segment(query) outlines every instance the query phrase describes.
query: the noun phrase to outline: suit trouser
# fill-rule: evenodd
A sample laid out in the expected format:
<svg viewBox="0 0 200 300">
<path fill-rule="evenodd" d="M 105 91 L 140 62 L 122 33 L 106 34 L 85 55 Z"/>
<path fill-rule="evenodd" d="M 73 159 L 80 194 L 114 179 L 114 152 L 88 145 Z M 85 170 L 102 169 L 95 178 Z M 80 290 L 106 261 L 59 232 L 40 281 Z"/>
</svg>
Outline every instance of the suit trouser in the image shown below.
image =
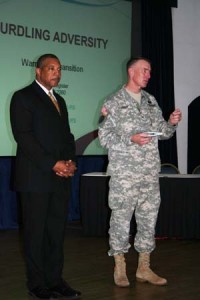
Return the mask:
<svg viewBox="0 0 200 300">
<path fill-rule="evenodd" d="M 47 286 L 51 287 L 57 285 L 62 279 L 62 274 L 64 259 L 63 247 L 64 243 L 65 228 L 67 217 L 67 208 L 69 196 L 69 187 L 66 191 L 63 187 L 63 191 L 59 192 L 45 193 L 20 193 L 23 213 L 23 222 L 25 253 L 27 272 L 27 285 L 29 289 L 39 286 Z"/>
</svg>

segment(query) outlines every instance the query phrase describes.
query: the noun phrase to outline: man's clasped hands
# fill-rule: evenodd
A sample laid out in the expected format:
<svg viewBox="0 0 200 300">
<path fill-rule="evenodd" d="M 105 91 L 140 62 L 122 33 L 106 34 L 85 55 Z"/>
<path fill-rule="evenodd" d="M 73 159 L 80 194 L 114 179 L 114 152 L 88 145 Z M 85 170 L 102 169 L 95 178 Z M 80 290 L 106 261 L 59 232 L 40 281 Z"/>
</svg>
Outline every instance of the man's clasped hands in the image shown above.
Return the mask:
<svg viewBox="0 0 200 300">
<path fill-rule="evenodd" d="M 75 164 L 76 163 L 71 160 L 66 160 L 68 161 L 61 160 L 63 161 L 59 161 L 54 165 L 53 170 L 56 174 L 57 175 L 61 177 L 71 177 L 73 176 L 76 169 L 77 169 Z"/>
</svg>

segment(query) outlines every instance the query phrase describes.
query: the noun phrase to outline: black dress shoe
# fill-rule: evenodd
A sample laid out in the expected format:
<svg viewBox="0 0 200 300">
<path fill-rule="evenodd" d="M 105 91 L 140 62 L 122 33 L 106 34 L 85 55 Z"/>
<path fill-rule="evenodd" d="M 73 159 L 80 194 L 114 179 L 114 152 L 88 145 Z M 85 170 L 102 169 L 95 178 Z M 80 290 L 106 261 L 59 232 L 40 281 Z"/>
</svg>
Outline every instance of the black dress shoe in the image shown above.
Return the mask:
<svg viewBox="0 0 200 300">
<path fill-rule="evenodd" d="M 29 291 L 30 296 L 34 297 L 36 299 L 51 299 L 52 294 L 50 290 L 44 287 L 39 286 Z"/>
<path fill-rule="evenodd" d="M 52 293 L 53 297 L 57 298 L 58 297 L 65 297 L 65 299 L 73 300 L 78 299 L 80 299 L 81 295 L 81 292 L 73 289 L 67 283 L 63 281 L 63 282 L 56 286 L 50 289 L 50 290 Z"/>
</svg>

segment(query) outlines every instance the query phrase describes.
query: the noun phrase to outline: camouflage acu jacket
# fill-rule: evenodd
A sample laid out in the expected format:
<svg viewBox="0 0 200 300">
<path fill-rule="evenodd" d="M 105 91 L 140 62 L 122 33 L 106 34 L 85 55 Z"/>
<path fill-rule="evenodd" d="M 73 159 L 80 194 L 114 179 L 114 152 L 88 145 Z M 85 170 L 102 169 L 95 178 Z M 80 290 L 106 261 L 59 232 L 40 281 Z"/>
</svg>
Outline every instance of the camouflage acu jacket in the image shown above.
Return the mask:
<svg viewBox="0 0 200 300">
<path fill-rule="evenodd" d="M 111 175 L 117 174 L 126 175 L 132 175 L 134 174 L 158 176 L 160 169 L 160 160 L 158 147 L 158 137 L 153 137 L 150 143 L 141 146 L 131 141 L 131 136 L 135 134 L 150 131 L 162 132 L 162 136 L 159 139 L 167 139 L 171 137 L 176 130 L 176 126 L 173 126 L 166 121 L 162 116 L 162 112 L 155 98 L 144 90 L 141 91 L 141 104 L 139 105 L 126 90 L 124 85 L 120 90 L 110 97 L 105 100 L 104 104 L 107 109 L 108 114 L 99 126 L 99 139 L 102 146 L 108 149 L 108 157 L 109 161 L 107 173 Z"/>
</svg>

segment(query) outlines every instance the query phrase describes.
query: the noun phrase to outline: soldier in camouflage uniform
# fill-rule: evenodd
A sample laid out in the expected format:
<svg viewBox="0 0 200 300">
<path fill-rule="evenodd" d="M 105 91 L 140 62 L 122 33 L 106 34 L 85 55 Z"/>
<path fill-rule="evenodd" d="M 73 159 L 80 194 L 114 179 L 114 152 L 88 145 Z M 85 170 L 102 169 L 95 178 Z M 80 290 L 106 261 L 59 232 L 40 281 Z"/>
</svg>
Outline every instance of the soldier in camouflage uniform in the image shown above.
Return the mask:
<svg viewBox="0 0 200 300">
<path fill-rule="evenodd" d="M 110 249 L 108 253 L 110 256 L 114 256 L 115 261 L 114 278 L 116 285 L 123 287 L 129 286 L 129 282 L 126 274 L 126 265 L 124 255 L 130 247 L 129 239 L 130 223 L 134 212 L 137 226 L 137 231 L 134 242 L 134 246 L 139 255 L 139 261 L 136 276 L 137 281 L 148 282 L 157 285 L 165 285 L 167 280 L 156 275 L 150 268 L 150 253 L 155 249 L 155 228 L 160 202 L 159 176 L 160 166 L 160 160 L 158 148 L 158 139 L 169 139 L 174 133 L 178 123 L 181 119 L 181 113 L 179 109 L 175 110 L 170 116 L 168 122 L 163 119 L 162 112 L 155 98 L 144 90 L 150 78 L 151 68 L 150 62 L 144 58 L 136 58 L 130 60 L 127 64 L 128 82 L 117 92 L 105 101 L 102 112 L 106 117 L 99 127 L 99 137 L 101 145 L 108 149 L 108 154 L 109 162 L 107 171 L 111 178 L 109 184 L 109 205 L 112 211 L 110 220 L 109 239 Z M 151 137 L 148 132 L 158 132 L 162 135 Z"/>
</svg>

